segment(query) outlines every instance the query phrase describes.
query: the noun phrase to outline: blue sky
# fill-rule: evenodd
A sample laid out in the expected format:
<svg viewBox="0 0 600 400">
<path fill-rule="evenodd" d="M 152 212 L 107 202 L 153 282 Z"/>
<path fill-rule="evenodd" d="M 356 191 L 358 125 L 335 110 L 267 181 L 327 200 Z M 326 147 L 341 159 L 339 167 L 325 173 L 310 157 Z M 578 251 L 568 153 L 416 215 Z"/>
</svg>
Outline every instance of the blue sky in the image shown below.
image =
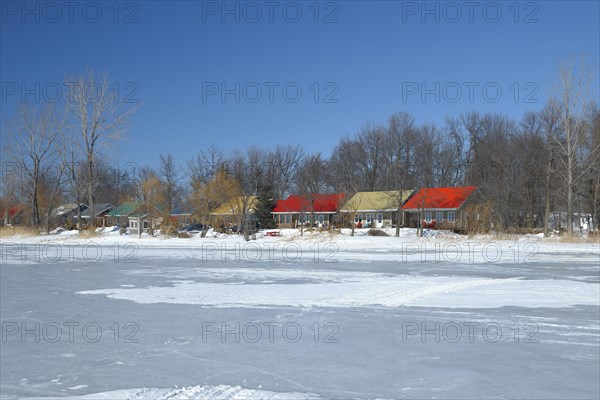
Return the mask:
<svg viewBox="0 0 600 400">
<path fill-rule="evenodd" d="M 254 145 L 267 148 L 279 144 L 301 144 L 309 151 L 320 151 L 327 156 L 342 135 L 354 133 L 366 123 L 383 123 L 396 111 L 412 112 L 418 123 L 443 121 L 445 116 L 467 111 L 497 112 L 520 118 L 524 111 L 539 109 L 553 90 L 560 59 L 585 53 L 596 74 L 591 94 L 597 100 L 600 41 L 600 1 L 477 2 L 471 11 L 466 2 L 346 1 L 271 2 L 228 2 L 226 7 L 234 13 L 223 14 L 224 2 L 172 2 L 150 1 L 124 2 L 80 2 L 72 11 L 66 2 L 47 3 L 2 1 L 1 39 L 2 123 L 6 124 L 23 96 L 32 103 L 37 96 L 21 89 L 38 90 L 39 100 L 52 95 L 53 86 L 61 83 L 65 74 L 82 73 L 87 68 L 109 73 L 122 95 L 143 103 L 133 118 L 126 139 L 109 155 L 114 162 L 157 165 L 160 153 L 172 152 L 181 163 L 212 143 L 226 151 Z M 296 99 L 298 89 L 303 95 Z"/>
</svg>

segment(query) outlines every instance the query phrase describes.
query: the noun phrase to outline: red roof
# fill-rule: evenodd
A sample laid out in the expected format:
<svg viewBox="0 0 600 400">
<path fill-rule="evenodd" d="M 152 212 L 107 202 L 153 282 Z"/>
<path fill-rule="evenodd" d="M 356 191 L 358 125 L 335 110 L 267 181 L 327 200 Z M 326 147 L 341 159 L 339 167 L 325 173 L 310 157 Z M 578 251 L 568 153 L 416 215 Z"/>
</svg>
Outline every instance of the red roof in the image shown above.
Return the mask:
<svg viewBox="0 0 600 400">
<path fill-rule="evenodd" d="M 276 206 L 272 212 L 277 213 L 292 213 L 307 212 L 311 211 L 310 202 L 305 196 L 295 195 L 290 195 L 287 199 L 278 201 Z M 314 194 L 313 196 L 314 212 L 335 213 L 339 208 L 340 204 L 345 198 L 345 193 L 337 193 L 335 194 Z"/>
<path fill-rule="evenodd" d="M 10 206 L 8 210 L 8 219 L 12 219 L 14 217 L 20 212 L 24 209 L 23 208 L 19 206 Z M 5 214 L 6 216 L 7 211 L 6 209 L 2 209 L 1 211 L 0 209 L 0 218 L 4 218 Z"/>
<path fill-rule="evenodd" d="M 420 209 L 457 209 L 464 203 L 475 190 L 476 186 L 467 186 L 465 187 L 428 188 L 423 188 L 406 202 L 402 208 L 403 210 Z"/>
</svg>

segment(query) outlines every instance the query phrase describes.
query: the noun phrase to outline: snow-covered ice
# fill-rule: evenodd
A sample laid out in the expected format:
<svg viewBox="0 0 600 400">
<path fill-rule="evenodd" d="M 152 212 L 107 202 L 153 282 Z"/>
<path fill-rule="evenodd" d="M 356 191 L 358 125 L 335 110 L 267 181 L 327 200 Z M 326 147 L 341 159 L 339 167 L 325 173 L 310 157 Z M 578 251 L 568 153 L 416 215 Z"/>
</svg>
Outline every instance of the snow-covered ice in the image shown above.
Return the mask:
<svg viewBox="0 0 600 400">
<path fill-rule="evenodd" d="M 600 243 L 574 244 L 549 243 L 536 236 L 513 241 L 494 241 L 433 232 L 418 240 L 409 229 L 400 238 L 367 236 L 360 230 L 356 236 L 307 233 L 305 237 L 284 229 L 282 238 L 263 237 L 247 243 L 236 235 L 188 239 L 135 238 L 110 229 L 95 239 L 78 239 L 73 231 L 46 236 L 3 239 L 0 272 L 0 308 L 2 324 L 0 391 L 1 398 L 165 399 L 432 398 L 599 398 L 600 388 Z"/>
<path fill-rule="evenodd" d="M 408 275 L 379 274 L 365 272 L 315 271 L 308 273 L 300 271 L 259 269 L 253 269 L 247 280 L 242 277 L 249 271 L 200 268 L 175 271 L 166 268 L 153 272 L 159 276 L 177 278 L 178 272 L 185 277 L 213 279 L 215 275 L 220 279 L 231 279 L 223 282 L 200 282 L 189 280 L 172 280 L 172 286 L 153 286 L 141 288 L 123 289 L 119 288 L 83 291 L 79 294 L 104 294 L 111 298 L 130 300 L 141 304 L 157 303 L 192 304 L 217 307 L 333 307 L 340 308 L 370 306 L 398 307 L 407 306 L 459 308 L 494 308 L 508 306 L 533 307 L 566 307 L 574 305 L 596 305 L 600 294 L 600 286 L 573 281 L 511 279 L 490 279 L 455 277 L 415 277 Z"/>
</svg>

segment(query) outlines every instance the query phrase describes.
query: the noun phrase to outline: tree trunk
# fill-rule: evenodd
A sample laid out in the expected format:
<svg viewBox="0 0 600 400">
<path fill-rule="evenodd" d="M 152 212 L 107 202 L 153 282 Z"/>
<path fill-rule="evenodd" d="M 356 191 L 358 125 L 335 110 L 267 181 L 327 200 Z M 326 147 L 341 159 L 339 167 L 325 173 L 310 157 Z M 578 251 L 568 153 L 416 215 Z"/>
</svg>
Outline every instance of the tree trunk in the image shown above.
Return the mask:
<svg viewBox="0 0 600 400">
<path fill-rule="evenodd" d="M 90 215 L 95 217 L 95 208 L 93 196 L 94 194 L 93 186 L 94 182 L 93 167 L 93 155 L 88 153 L 88 178 L 89 176 L 88 183 L 88 206 L 90 210 Z M 95 228 L 95 218 L 91 218 L 90 227 Z"/>
<path fill-rule="evenodd" d="M 31 225 L 35 227 L 36 225 L 37 227 L 37 217 L 36 219 L 38 207 L 37 200 L 37 181 L 34 180 L 33 185 L 33 194 L 31 204 Z"/>
<path fill-rule="evenodd" d="M 81 222 L 81 211 L 79 195 L 77 195 L 77 228 L 80 232 L 82 227 Z M 94 218 L 95 220 L 95 215 L 91 215 L 90 218 Z"/>
<path fill-rule="evenodd" d="M 544 237 L 548 237 L 549 235 L 549 224 L 550 208 L 550 204 L 549 183 L 549 177 L 547 178 L 546 189 L 545 205 L 544 220 Z"/>
<path fill-rule="evenodd" d="M 599 225 L 598 222 L 598 215 L 599 213 L 598 206 L 600 202 L 600 176 L 596 179 L 596 184 L 594 192 L 592 209 L 592 218 L 591 229 L 589 228 L 588 227 L 588 231 L 594 231 L 598 230 Z"/>
<path fill-rule="evenodd" d="M 570 154 L 567 159 L 567 219 L 567 231 L 570 236 L 573 232 L 573 222 L 572 215 L 573 211 L 572 207 L 573 187 L 573 181 L 572 160 Z M 571 147 L 567 144 L 568 148 Z"/>
<path fill-rule="evenodd" d="M 547 169 L 545 189 L 545 200 L 544 223 L 544 237 L 549 237 L 549 227 L 550 205 L 550 181 L 553 159 L 553 153 L 551 149 L 551 154 Z"/>
<path fill-rule="evenodd" d="M 38 199 L 38 192 L 39 170 L 39 166 L 37 162 L 34 163 L 33 181 L 33 185 L 32 208 L 32 213 L 31 220 L 34 227 L 38 226 L 40 222 L 39 210 Z"/>
</svg>

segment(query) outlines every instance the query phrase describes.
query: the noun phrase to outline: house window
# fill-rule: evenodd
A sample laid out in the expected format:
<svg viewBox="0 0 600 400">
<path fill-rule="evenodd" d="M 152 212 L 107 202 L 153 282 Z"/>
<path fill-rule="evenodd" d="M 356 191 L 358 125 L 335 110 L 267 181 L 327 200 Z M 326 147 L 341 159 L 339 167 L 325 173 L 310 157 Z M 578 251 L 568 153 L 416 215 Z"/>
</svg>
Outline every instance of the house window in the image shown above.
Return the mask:
<svg viewBox="0 0 600 400">
<path fill-rule="evenodd" d="M 322 224 L 323 224 L 324 220 L 324 216 L 323 215 L 319 215 L 318 218 L 319 223 Z"/>
<path fill-rule="evenodd" d="M 362 222 L 362 214 L 356 214 L 355 217 L 355 223 Z"/>
<path fill-rule="evenodd" d="M 148 227 L 148 221 L 143 221 L 143 229 L 147 229 Z"/>
<path fill-rule="evenodd" d="M 448 212 L 447 217 L 448 221 L 450 222 L 454 222 L 455 220 L 455 212 Z"/>
<path fill-rule="evenodd" d="M 378 213 L 377 216 L 377 222 L 381 224 L 383 221 L 383 215 L 382 213 Z"/>
<path fill-rule="evenodd" d="M 373 220 L 373 214 L 369 213 L 367 214 L 366 215 L 366 221 L 369 225 Z"/>
<path fill-rule="evenodd" d="M 438 211 L 437 213 L 436 211 L 436 221 L 441 222 L 439 221 L 443 221 L 443 212 Z"/>
<path fill-rule="evenodd" d="M 425 212 L 425 220 L 427 221 L 431 221 L 432 219 L 432 213 L 430 212 Z"/>
<path fill-rule="evenodd" d="M 285 223 L 287 224 L 291 224 L 292 217 L 291 214 L 285 214 Z"/>
</svg>

